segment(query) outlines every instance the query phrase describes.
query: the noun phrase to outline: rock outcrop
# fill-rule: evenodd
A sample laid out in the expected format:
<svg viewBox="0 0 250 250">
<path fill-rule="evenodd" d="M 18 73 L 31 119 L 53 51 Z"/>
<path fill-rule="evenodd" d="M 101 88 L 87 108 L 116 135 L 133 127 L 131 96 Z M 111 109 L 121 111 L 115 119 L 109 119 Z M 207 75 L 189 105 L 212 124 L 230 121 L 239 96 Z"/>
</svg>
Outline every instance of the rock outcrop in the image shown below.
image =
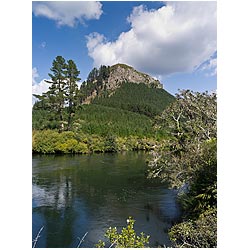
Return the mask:
<svg viewBox="0 0 250 250">
<path fill-rule="evenodd" d="M 96 97 L 103 94 L 105 92 L 110 96 L 115 93 L 115 90 L 119 88 L 124 82 L 128 82 L 137 84 L 142 83 L 146 85 L 151 88 L 158 88 L 162 89 L 163 87 L 159 80 L 156 79 L 145 73 L 140 72 L 136 70 L 132 67 L 125 64 L 119 64 L 121 63 L 110 66 L 102 66 L 99 70 L 95 69 L 92 70 L 94 76 L 91 76 L 91 80 L 88 80 L 86 84 L 87 89 L 89 86 L 88 93 L 89 93 L 84 99 L 83 103 L 88 104 Z"/>
<path fill-rule="evenodd" d="M 157 88 L 163 88 L 163 85 L 157 80 L 147 74 L 139 72 L 132 67 L 124 64 L 117 64 L 110 67 L 110 74 L 106 84 L 107 88 L 107 89 L 114 90 L 118 87 L 124 82 L 143 83 L 148 86 L 150 87 Z"/>
</svg>

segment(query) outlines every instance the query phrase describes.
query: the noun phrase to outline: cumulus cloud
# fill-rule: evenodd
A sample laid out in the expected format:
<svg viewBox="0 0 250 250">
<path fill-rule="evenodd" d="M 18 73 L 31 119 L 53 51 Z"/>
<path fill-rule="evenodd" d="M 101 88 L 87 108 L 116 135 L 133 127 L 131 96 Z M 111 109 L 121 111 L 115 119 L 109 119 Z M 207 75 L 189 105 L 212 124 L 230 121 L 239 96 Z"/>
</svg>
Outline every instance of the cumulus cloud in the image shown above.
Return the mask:
<svg viewBox="0 0 250 250">
<path fill-rule="evenodd" d="M 49 83 L 45 82 L 45 79 L 39 82 L 37 82 L 37 77 L 38 79 L 39 75 L 38 71 L 36 67 L 32 68 L 32 94 L 35 94 L 42 95 L 42 93 L 47 92 L 50 85 Z M 33 95 L 32 98 L 32 106 L 35 103 L 36 99 Z"/>
<path fill-rule="evenodd" d="M 49 2 L 43 1 L 45 2 L 33 2 L 33 12 L 35 16 L 43 16 L 49 19 L 55 20 L 58 26 L 62 26 L 64 25 L 68 26 L 73 27 L 78 23 L 84 23 L 84 20 L 99 19 L 102 13 L 102 5 L 100 2 L 88 1 L 73 1 L 75 2 L 67 1 L 53 1 Z"/>
<path fill-rule="evenodd" d="M 93 58 L 94 62 L 94 66 L 99 66 L 100 64 L 111 65 L 119 62 L 128 64 L 142 71 L 155 75 L 167 75 L 178 72 L 191 72 L 199 65 L 210 58 L 210 57 L 216 50 L 217 43 L 216 26 L 217 19 L 216 6 L 216 2 L 169 2 L 162 7 L 156 10 L 148 10 L 142 5 L 135 7 L 130 15 L 127 19 L 131 26 L 129 31 L 121 33 L 117 40 L 113 41 L 108 41 L 102 34 L 96 33 L 92 33 L 86 37 L 89 56 Z"/>
<path fill-rule="evenodd" d="M 34 85 L 32 85 L 32 94 L 42 95 L 43 93 L 47 92 L 50 86 L 50 84 L 45 81 L 47 79 L 43 79 L 43 80 L 38 83 L 37 83 Z M 32 106 L 36 101 L 37 99 L 33 96 L 32 97 Z"/>
</svg>

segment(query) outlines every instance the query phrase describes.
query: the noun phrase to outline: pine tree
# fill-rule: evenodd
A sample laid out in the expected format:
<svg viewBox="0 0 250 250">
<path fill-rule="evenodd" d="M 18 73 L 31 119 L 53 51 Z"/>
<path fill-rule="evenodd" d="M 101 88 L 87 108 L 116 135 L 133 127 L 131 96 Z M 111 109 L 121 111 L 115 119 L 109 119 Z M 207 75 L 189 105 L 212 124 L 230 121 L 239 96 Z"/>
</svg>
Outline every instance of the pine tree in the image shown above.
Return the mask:
<svg viewBox="0 0 250 250">
<path fill-rule="evenodd" d="M 48 74 L 51 79 L 51 81 L 46 80 L 46 82 L 51 83 L 51 85 L 48 90 L 45 94 L 47 97 L 49 105 L 51 110 L 55 112 L 59 119 L 60 125 L 60 129 L 58 130 L 62 131 L 64 128 L 63 112 L 65 100 L 64 97 L 66 79 L 66 75 L 67 67 L 65 60 L 62 56 L 57 56 L 55 60 L 53 60 L 51 71 L 51 72 L 53 72 Z"/>
<path fill-rule="evenodd" d="M 75 112 L 76 109 L 79 104 L 78 95 L 79 92 L 77 82 L 81 80 L 78 76 L 79 76 L 80 72 L 77 68 L 77 67 L 73 60 L 68 60 L 67 65 L 66 78 L 66 82 L 64 92 L 65 90 L 65 99 L 66 103 L 68 106 L 68 130 L 72 129 L 71 128 L 72 117 Z"/>
</svg>

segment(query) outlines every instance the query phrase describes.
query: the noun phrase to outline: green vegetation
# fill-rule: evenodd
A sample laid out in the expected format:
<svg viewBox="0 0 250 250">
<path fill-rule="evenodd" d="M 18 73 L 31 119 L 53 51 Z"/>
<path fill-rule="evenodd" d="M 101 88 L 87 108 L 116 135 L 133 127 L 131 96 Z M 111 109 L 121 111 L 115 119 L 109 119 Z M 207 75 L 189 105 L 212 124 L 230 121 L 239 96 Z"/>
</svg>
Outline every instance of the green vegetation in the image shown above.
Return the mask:
<svg viewBox="0 0 250 250">
<path fill-rule="evenodd" d="M 57 56 L 52 64 L 49 83 L 51 83 L 49 90 L 41 95 L 34 95 L 38 100 L 34 105 L 32 110 L 33 144 L 33 152 L 38 153 L 79 153 L 102 152 L 115 152 L 125 150 L 145 150 L 152 149 L 157 144 L 159 140 L 164 138 L 164 130 L 160 130 L 156 131 L 153 127 L 153 116 L 160 113 L 175 98 L 162 89 L 149 88 L 144 84 L 124 83 L 122 87 L 117 89 L 110 98 L 105 88 L 110 72 L 110 68 L 103 65 L 98 69 L 94 68 L 88 75 L 87 82 L 83 82 L 79 89 L 76 82 L 80 80 L 78 76 L 80 72 L 74 62 L 71 60 L 66 61 L 63 57 Z M 90 105 L 82 104 L 85 99 L 92 95 L 93 91 L 101 91 Z"/>
<path fill-rule="evenodd" d="M 67 124 L 67 130 L 70 130 L 71 126 L 72 118 L 76 109 L 79 104 L 78 99 L 78 87 L 76 83 L 81 79 L 77 77 L 80 73 L 77 68 L 74 62 L 70 60 L 66 63 L 65 59 L 61 56 L 57 56 L 52 64 L 51 73 L 48 74 L 52 81 L 46 81 L 51 84 L 48 91 L 40 96 L 41 95 L 33 95 L 40 100 L 35 106 L 36 109 L 40 108 L 41 109 L 50 111 L 51 116 L 55 117 L 53 123 L 57 122 L 56 126 L 59 127 L 60 131 L 64 131 L 64 124 Z M 65 110 L 65 105 L 67 107 Z"/>
<path fill-rule="evenodd" d="M 174 101 L 175 98 L 167 92 L 165 90 L 156 88 L 151 88 L 142 83 L 139 84 L 124 82 L 120 88 L 116 90 L 114 94 L 109 97 L 105 96 L 100 96 L 94 99 L 92 103 L 96 104 L 123 109 L 148 116 L 152 118 L 155 116 L 160 114 L 170 103 Z"/>
<path fill-rule="evenodd" d="M 99 69 L 95 68 L 92 69 L 87 78 L 87 79 L 86 83 L 85 81 L 81 84 L 79 92 L 79 97 L 80 103 L 83 103 L 85 100 L 87 98 L 93 94 L 95 91 L 98 96 L 100 94 L 105 95 L 109 93 L 106 90 L 106 85 L 108 78 L 110 74 L 110 68 L 109 66 L 101 65 Z"/>
<path fill-rule="evenodd" d="M 217 243 L 217 234 L 216 230 L 217 226 L 217 212 L 216 208 L 212 208 L 207 210 L 203 213 L 199 215 L 199 217 L 195 220 L 185 220 L 184 222 L 174 225 L 171 229 L 169 233 L 170 239 L 174 243 L 175 247 L 182 248 L 207 248 L 216 247 Z"/>
<path fill-rule="evenodd" d="M 107 136 L 111 134 L 117 136 L 123 137 L 132 136 L 136 136 L 140 138 L 162 138 L 164 131 L 155 131 L 153 128 L 153 122 L 149 117 L 132 112 L 124 110 L 92 104 L 90 105 L 83 105 L 78 108 L 75 113 L 73 119 L 71 127 L 71 131 L 76 132 L 81 132 L 86 134 L 91 135 Z M 55 129 L 59 129 L 58 125 L 58 121 L 54 115 L 49 111 L 38 108 L 34 105 L 32 113 L 32 125 L 34 130 Z"/>
<path fill-rule="evenodd" d="M 136 136 L 119 137 L 112 135 L 103 136 L 95 135 L 89 135 L 79 132 L 67 131 L 59 132 L 55 130 L 33 130 L 32 141 L 32 149 L 33 153 L 52 154 L 64 154 L 68 153 L 75 154 L 80 154 L 109 152 L 130 151 L 136 151 L 141 150 L 148 151 L 153 149 L 160 142 L 152 138 L 140 138 Z"/>
<path fill-rule="evenodd" d="M 183 222 L 172 227 L 169 233 L 176 247 L 216 247 L 217 227 L 216 223 L 217 189 L 217 164 L 216 145 L 217 141 L 216 126 L 216 95 L 205 93 L 194 93 L 190 91 L 182 91 L 177 97 L 177 101 L 168 107 L 157 119 L 155 127 L 159 129 L 165 129 L 168 136 L 168 142 L 153 153 L 153 157 L 149 164 L 149 178 L 157 178 L 173 187 L 182 189 L 186 186 L 187 191 L 180 191 L 179 198 L 184 211 Z"/>
<path fill-rule="evenodd" d="M 139 235 L 141 236 L 136 235 L 134 228 L 135 219 L 134 221 L 130 216 L 127 220 L 127 227 L 122 229 L 120 235 L 118 232 L 116 227 L 112 228 L 111 227 L 106 231 L 105 236 L 109 241 L 110 246 L 108 247 L 123 248 L 143 248 L 148 247 L 149 241 L 150 236 L 146 236 L 143 232 Z M 96 247 L 100 248 L 104 248 L 106 245 L 104 241 L 99 240 L 98 244 L 96 244 Z"/>
<path fill-rule="evenodd" d="M 107 107 L 99 105 L 92 104 L 90 105 L 82 105 L 78 110 L 76 114 L 76 121 L 79 125 L 79 130 L 86 132 L 84 133 L 93 134 L 104 135 L 106 136 L 110 134 L 118 136 L 130 136 L 130 135 L 142 137 L 150 137 L 154 136 L 154 132 L 152 122 L 148 117 L 124 110 L 117 108 Z"/>
</svg>

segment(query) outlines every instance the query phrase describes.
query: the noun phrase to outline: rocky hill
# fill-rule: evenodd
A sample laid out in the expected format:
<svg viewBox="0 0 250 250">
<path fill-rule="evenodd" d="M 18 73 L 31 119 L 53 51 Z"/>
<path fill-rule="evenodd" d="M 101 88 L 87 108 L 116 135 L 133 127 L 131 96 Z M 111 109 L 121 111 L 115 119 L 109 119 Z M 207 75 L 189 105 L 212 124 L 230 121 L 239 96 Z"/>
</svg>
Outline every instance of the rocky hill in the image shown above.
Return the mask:
<svg viewBox="0 0 250 250">
<path fill-rule="evenodd" d="M 109 77 L 107 81 L 107 89 L 111 89 L 111 90 L 115 89 L 121 85 L 122 83 L 127 82 L 138 83 L 136 84 L 143 83 L 149 87 L 158 88 L 163 88 L 163 85 L 157 80 L 147 74 L 139 72 L 132 67 L 124 64 L 117 64 L 110 67 L 110 73 Z"/>
<path fill-rule="evenodd" d="M 136 70 L 132 67 L 124 64 L 119 63 L 112 66 L 101 66 L 99 69 L 95 68 L 90 72 L 86 82 L 83 83 L 81 87 L 82 97 L 82 101 L 84 104 L 88 104 L 97 97 L 104 96 L 112 96 L 115 92 L 118 89 L 125 83 L 144 84 L 150 88 L 163 89 L 163 85 L 156 79 L 145 73 L 140 72 Z"/>
</svg>

